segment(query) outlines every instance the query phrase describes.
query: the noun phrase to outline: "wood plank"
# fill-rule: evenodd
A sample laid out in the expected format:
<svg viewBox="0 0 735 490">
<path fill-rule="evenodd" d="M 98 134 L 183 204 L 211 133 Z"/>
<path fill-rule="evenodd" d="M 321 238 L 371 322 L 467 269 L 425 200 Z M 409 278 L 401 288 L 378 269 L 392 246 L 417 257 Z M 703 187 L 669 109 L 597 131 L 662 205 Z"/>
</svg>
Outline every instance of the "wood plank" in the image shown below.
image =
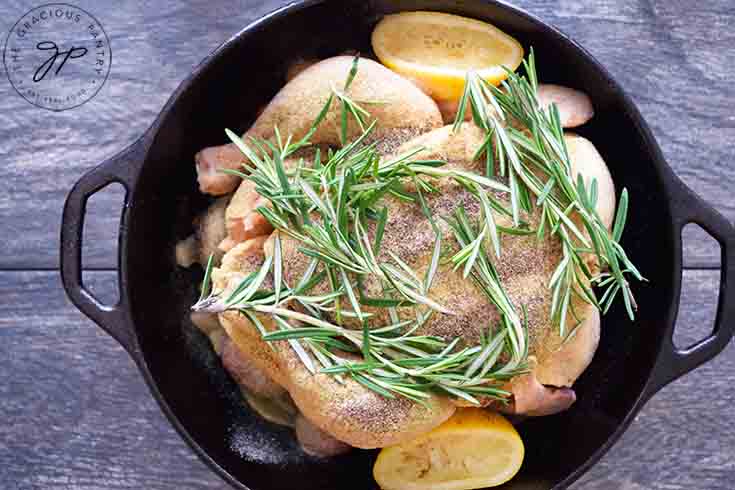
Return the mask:
<svg viewBox="0 0 735 490">
<path fill-rule="evenodd" d="M 227 487 L 193 455 L 165 420 L 128 357 L 115 342 L 73 308 L 65 298 L 56 272 L 0 272 L 0 380 L 0 412 L 5 416 L 0 428 L 0 481 L 16 485 L 10 488 L 139 489 L 223 489 Z M 619 444 L 573 488 L 589 490 L 730 490 L 735 472 L 735 433 L 730 430 L 735 379 L 735 344 L 731 345 L 719 358 L 664 389 L 644 409 Z M 680 327 L 685 344 L 707 335 L 714 310 L 719 275 L 712 271 L 686 271 Z M 114 272 L 89 272 L 89 285 L 105 297 L 113 294 Z"/>
<path fill-rule="evenodd" d="M 168 424 L 131 361 L 118 344 L 78 312 L 65 297 L 57 272 L 0 272 L 0 295 L 3 299 L 0 316 L 0 409 L 5 419 L 0 426 L 0 481 L 19 489 L 65 488 L 94 489 L 225 488 L 224 484 L 199 461 Z M 114 294 L 114 273 L 102 272 L 89 275 L 89 286 L 104 296 Z"/>
<path fill-rule="evenodd" d="M 52 268 L 57 266 L 57 242 L 61 205 L 68 190 L 85 171 L 130 144 L 145 131 L 177 85 L 204 56 L 247 23 L 282 4 L 287 0 L 242 0 L 238 2 L 198 1 L 156 4 L 140 0 L 114 3 L 114 8 L 103 8 L 94 0 L 80 0 L 75 3 L 98 16 L 112 40 L 113 64 L 108 83 L 92 101 L 74 110 L 54 113 L 33 107 L 15 94 L 8 83 L 0 84 L 0 149 L 4 166 L 4 178 L 0 182 L 0 246 L 5 252 L 0 259 L 0 268 Z M 730 114 L 735 88 L 731 83 L 735 58 L 731 26 L 735 21 L 735 11 L 728 0 L 703 0 L 692 10 L 688 0 L 596 0 L 582 3 L 575 0 L 519 0 L 513 3 L 560 27 L 591 51 L 615 76 L 636 101 L 661 144 L 667 159 L 685 181 L 731 218 L 735 220 L 735 202 L 730 198 L 735 175 L 730 142 L 735 138 L 735 118 Z M 89 267 L 108 268 L 115 266 L 115 223 L 120 211 L 120 196 L 105 196 L 98 201 L 100 219 L 90 223 L 91 246 L 85 260 Z M 720 263 L 718 250 L 695 234 L 686 239 L 687 266 L 711 267 Z M 0 26 L 5 32 L 28 8 L 27 0 L 6 1 Z"/>
</svg>

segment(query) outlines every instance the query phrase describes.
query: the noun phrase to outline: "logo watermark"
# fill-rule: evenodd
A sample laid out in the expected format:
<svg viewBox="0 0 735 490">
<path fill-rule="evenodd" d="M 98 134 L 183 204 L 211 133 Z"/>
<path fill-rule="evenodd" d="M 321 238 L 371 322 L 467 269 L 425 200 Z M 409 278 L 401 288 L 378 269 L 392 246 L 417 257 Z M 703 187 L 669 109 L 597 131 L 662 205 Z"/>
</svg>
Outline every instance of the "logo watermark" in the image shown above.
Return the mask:
<svg viewBox="0 0 735 490">
<path fill-rule="evenodd" d="M 22 16 L 13 27 L 7 37 L 3 54 L 3 60 L 8 78 L 17 93 L 33 105 L 55 111 L 61 111 L 74 108 L 86 102 L 96 95 L 105 83 L 111 67 L 111 52 L 109 40 L 99 21 L 86 11 L 70 4 L 53 3 L 36 7 Z"/>
</svg>

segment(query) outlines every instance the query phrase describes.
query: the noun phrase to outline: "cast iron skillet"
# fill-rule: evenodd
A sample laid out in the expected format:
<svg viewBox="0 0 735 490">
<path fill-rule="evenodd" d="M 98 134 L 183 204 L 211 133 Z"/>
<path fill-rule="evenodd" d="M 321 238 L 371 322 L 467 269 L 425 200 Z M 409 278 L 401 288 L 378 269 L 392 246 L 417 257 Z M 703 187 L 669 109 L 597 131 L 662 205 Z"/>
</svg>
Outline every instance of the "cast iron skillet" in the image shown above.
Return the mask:
<svg viewBox="0 0 735 490">
<path fill-rule="evenodd" d="M 541 79 L 578 88 L 593 96 L 596 118 L 579 132 L 593 141 L 609 165 L 618 189 L 628 187 L 632 206 L 622 243 L 650 282 L 633 286 L 640 305 L 637 321 L 630 323 L 619 304 L 603 320 L 601 345 L 591 366 L 576 384 L 579 401 L 565 414 L 529 420 L 519 427 L 528 452 L 520 475 L 504 488 L 519 489 L 564 488 L 577 479 L 612 446 L 642 406 L 658 389 L 717 355 L 733 336 L 735 321 L 735 231 L 729 222 L 689 190 L 671 171 L 638 111 L 605 69 L 578 45 L 550 26 L 520 10 L 495 1 L 409 0 L 313 0 L 296 2 L 251 24 L 208 56 L 178 88 L 149 130 L 134 144 L 82 177 L 72 190 L 64 207 L 61 240 L 61 271 L 65 289 L 75 305 L 121 343 L 131 355 L 169 420 L 200 457 L 228 482 L 240 489 L 375 489 L 370 473 L 375 452 L 359 451 L 322 462 L 302 455 L 289 431 L 261 421 L 242 404 L 233 381 L 224 373 L 201 335 L 183 319 L 195 297 L 196 274 L 175 267 L 172 246 L 191 231 L 191 218 L 207 204 L 196 190 L 193 154 L 204 147 L 225 142 L 223 127 L 244 132 L 256 112 L 283 85 L 285 67 L 296 58 L 325 57 L 350 49 L 369 53 L 369 35 L 376 21 L 385 13 L 407 10 L 442 10 L 489 21 L 536 50 Z M 674 347 L 672 335 L 677 314 L 682 273 L 681 228 L 688 223 L 697 223 L 718 240 L 722 248 L 721 284 L 715 329 L 709 337 L 684 351 Z M 100 304 L 82 284 L 80 266 L 85 205 L 88 197 L 114 181 L 127 189 L 119 236 L 119 302 L 111 307 Z"/>
</svg>

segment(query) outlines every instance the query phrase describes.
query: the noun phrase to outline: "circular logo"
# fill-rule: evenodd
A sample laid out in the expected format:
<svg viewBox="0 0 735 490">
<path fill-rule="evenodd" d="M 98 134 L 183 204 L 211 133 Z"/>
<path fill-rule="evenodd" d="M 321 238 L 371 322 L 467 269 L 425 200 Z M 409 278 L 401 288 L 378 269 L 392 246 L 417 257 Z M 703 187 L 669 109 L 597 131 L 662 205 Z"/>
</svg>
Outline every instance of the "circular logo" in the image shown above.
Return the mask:
<svg viewBox="0 0 735 490">
<path fill-rule="evenodd" d="M 54 111 L 60 111 L 77 107 L 94 97 L 107 79 L 111 63 L 111 53 L 109 40 L 99 21 L 83 9 L 65 3 L 54 3 L 40 6 L 29 11 L 18 20 L 7 37 L 3 54 L 3 60 L 8 78 L 16 91 L 31 104 Z"/>
</svg>

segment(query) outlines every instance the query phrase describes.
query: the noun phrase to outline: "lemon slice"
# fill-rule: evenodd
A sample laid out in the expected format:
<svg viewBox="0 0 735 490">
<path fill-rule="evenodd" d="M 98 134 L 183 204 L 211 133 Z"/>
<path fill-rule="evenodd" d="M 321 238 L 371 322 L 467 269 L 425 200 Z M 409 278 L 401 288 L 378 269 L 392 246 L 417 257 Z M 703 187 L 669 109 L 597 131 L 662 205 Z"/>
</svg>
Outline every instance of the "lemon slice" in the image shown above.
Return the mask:
<svg viewBox="0 0 735 490">
<path fill-rule="evenodd" d="M 461 96 L 467 71 L 471 69 L 495 85 L 507 77 L 502 65 L 514 71 L 522 61 L 523 49 L 519 42 L 492 25 L 482 21 L 444 13 L 418 11 L 388 15 L 379 22 L 372 34 L 372 47 L 379 60 L 387 67 L 413 80 L 437 100 L 456 100 Z"/>
<path fill-rule="evenodd" d="M 500 485 L 511 479 L 521 467 L 524 456 L 524 446 L 514 427 L 502 415 L 482 409 L 468 408 L 459 410 L 451 418 L 439 427 L 411 442 L 385 448 L 380 453 L 373 468 L 374 477 L 383 490 L 468 490 Z"/>
</svg>

